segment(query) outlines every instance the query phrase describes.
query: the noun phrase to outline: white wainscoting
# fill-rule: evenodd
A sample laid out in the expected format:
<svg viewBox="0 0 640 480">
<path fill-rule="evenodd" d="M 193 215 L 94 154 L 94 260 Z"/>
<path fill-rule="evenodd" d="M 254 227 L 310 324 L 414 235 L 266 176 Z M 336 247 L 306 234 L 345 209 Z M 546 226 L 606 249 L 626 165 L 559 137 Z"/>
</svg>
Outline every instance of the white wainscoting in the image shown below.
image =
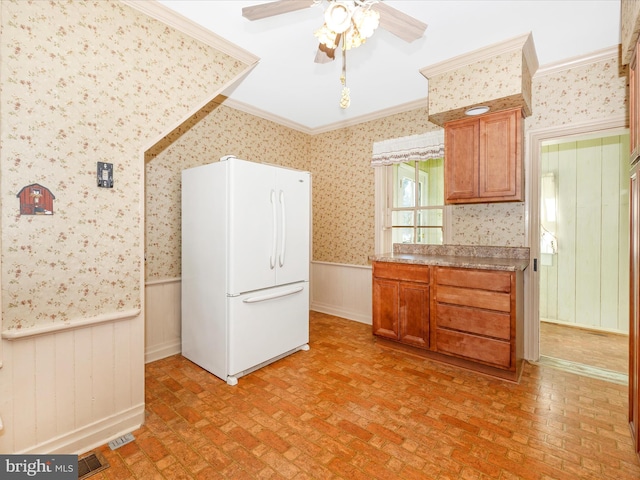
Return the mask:
<svg viewBox="0 0 640 480">
<path fill-rule="evenodd" d="M 138 428 L 144 421 L 144 402 L 143 319 L 139 309 L 122 315 L 117 314 L 61 324 L 60 329 L 38 328 L 3 332 L 3 367 L 0 371 L 0 412 L 4 428 L 0 433 L 0 453 L 82 453 Z"/>
<path fill-rule="evenodd" d="M 310 309 L 371 325 L 372 308 L 371 303 L 371 267 L 323 262 L 312 262 L 310 286 L 311 290 Z M 181 353 L 181 278 L 171 278 L 158 281 L 147 282 L 145 288 L 146 323 L 145 328 L 145 363 Z"/>
<path fill-rule="evenodd" d="M 145 362 L 147 363 L 180 353 L 181 349 L 181 278 L 171 278 L 159 281 L 147 282 L 145 288 L 146 321 L 145 332 Z"/>
<path fill-rule="evenodd" d="M 372 272 L 370 266 L 352 265 L 313 261 L 311 265 L 311 291 L 310 306 L 312 310 L 337 316 L 367 324 L 372 324 Z"/>
</svg>

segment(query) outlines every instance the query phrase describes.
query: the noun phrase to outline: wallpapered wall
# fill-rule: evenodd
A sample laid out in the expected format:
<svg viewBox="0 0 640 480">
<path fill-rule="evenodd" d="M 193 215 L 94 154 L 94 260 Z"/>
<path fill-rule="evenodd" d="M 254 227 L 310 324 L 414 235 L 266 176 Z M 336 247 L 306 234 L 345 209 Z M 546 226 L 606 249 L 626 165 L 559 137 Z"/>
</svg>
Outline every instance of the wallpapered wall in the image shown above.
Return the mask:
<svg viewBox="0 0 640 480">
<path fill-rule="evenodd" d="M 264 161 L 310 170 L 313 176 L 313 260 L 358 265 L 368 265 L 368 256 L 374 252 L 374 172 L 370 164 L 373 143 L 381 140 L 423 133 L 439 127 L 427 121 L 427 109 L 419 109 L 312 136 L 300 133 L 266 120 L 222 106 L 203 113 L 202 118 L 174 144 L 147 165 L 147 280 L 180 277 L 179 171 L 189 166 L 215 161 L 223 154 L 232 153 L 251 160 Z M 626 109 L 626 69 L 619 70 L 616 58 L 533 78 L 533 115 L 525 120 L 525 129 L 535 129 L 621 115 Z M 515 246 L 526 246 L 524 202 L 453 206 L 451 222 L 451 244 Z"/>
<path fill-rule="evenodd" d="M 609 59 L 555 73 L 543 74 L 534 77 L 533 88 L 533 107 L 532 116 L 526 119 L 525 130 L 529 130 L 609 118 L 627 114 L 628 84 L 628 75 L 627 68 L 620 65 L 616 56 Z"/>
<path fill-rule="evenodd" d="M 3 0 L 0 4 L 2 24 L 0 83 L 2 88 L 0 173 L 2 197 L 2 320 L 4 329 L 22 328 L 141 307 L 142 175 L 141 147 L 159 135 L 244 69 L 245 65 L 116 1 L 58 2 Z M 22 187 L 34 183 L 44 185 L 55 195 L 53 216 L 19 216 L 17 194 Z M 114 189 L 96 188 L 96 161 L 113 162 L 115 173 Z"/>
</svg>

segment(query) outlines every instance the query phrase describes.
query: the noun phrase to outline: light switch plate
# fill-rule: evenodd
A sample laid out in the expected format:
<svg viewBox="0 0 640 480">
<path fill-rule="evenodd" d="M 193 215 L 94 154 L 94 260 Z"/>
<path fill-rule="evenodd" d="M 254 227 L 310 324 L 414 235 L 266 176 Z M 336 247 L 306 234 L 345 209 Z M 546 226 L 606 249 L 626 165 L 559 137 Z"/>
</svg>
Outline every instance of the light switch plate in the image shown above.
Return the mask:
<svg viewBox="0 0 640 480">
<path fill-rule="evenodd" d="M 98 187 L 107 188 L 113 188 L 113 164 L 104 162 L 97 162 L 97 181 Z"/>
</svg>

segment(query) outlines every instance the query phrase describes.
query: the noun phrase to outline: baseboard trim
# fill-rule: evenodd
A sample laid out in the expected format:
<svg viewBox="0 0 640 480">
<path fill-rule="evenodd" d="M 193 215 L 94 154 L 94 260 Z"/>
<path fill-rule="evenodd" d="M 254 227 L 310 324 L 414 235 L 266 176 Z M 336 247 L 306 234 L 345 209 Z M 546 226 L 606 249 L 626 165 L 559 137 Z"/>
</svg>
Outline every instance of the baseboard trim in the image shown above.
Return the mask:
<svg viewBox="0 0 640 480">
<path fill-rule="evenodd" d="M 317 312 L 332 315 L 354 321 L 361 323 L 370 325 L 372 324 L 372 320 L 370 316 L 359 312 L 338 308 L 334 306 L 326 304 L 322 304 L 317 302 L 312 302 L 309 309 Z"/>
<path fill-rule="evenodd" d="M 171 356 L 181 353 L 181 339 L 175 340 L 158 345 L 156 345 L 152 348 L 145 350 L 145 364 Z"/>
<path fill-rule="evenodd" d="M 103 445 L 116 438 L 139 428 L 144 422 L 144 402 L 133 407 L 63 435 L 16 453 L 25 454 L 47 454 L 52 453 L 81 454 Z"/>
</svg>

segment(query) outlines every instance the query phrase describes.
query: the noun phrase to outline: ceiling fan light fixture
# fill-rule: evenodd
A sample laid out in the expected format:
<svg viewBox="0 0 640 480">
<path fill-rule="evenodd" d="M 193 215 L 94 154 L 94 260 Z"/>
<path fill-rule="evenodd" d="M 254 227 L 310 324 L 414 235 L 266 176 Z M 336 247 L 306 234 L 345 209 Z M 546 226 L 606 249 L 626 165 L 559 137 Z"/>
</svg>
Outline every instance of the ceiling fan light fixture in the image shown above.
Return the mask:
<svg viewBox="0 0 640 480">
<path fill-rule="evenodd" d="M 331 30 L 337 33 L 343 33 L 351 27 L 351 22 L 354 11 L 353 2 L 341 1 L 335 1 L 328 6 L 325 12 L 325 22 L 327 27 Z"/>
<path fill-rule="evenodd" d="M 333 31 L 324 24 L 318 29 L 314 32 L 314 36 L 318 39 L 320 43 L 324 45 L 329 49 L 333 49 L 337 48 L 336 39 L 338 35 L 335 31 Z"/>
<path fill-rule="evenodd" d="M 379 25 L 380 14 L 376 11 L 369 8 L 356 8 L 353 14 L 352 19 L 354 25 L 363 39 L 371 37 Z"/>
</svg>

